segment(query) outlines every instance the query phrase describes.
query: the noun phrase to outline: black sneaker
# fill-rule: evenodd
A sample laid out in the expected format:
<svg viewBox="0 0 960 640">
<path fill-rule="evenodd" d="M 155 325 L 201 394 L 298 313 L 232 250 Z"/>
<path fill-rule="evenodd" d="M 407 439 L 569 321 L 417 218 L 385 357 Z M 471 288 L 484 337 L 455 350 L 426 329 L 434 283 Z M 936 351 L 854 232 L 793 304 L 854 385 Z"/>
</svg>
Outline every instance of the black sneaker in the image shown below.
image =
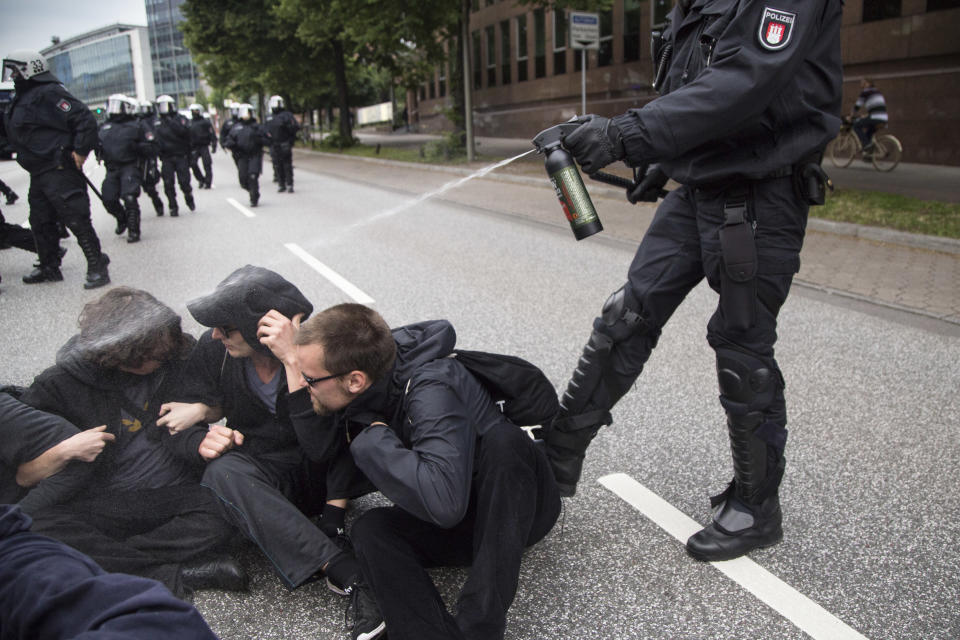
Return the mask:
<svg viewBox="0 0 960 640">
<path fill-rule="evenodd" d="M 386 625 L 374 598 L 368 587 L 361 582 L 356 582 L 350 587 L 351 599 L 345 612 L 345 625 L 349 627 L 352 640 L 371 640 L 384 636 L 386 632 Z M 352 609 L 353 615 L 352 625 L 348 620 Z"/>
<path fill-rule="evenodd" d="M 22 277 L 22 281 L 26 284 L 33 284 L 45 282 L 55 282 L 64 280 L 62 274 L 58 267 L 36 267 L 31 273 Z"/>
</svg>

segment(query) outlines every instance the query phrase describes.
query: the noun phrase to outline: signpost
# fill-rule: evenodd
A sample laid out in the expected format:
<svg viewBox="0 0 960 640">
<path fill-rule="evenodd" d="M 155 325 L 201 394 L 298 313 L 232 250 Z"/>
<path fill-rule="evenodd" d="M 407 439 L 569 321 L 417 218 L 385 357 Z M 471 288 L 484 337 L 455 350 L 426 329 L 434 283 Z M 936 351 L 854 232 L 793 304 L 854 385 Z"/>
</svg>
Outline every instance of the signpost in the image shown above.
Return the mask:
<svg viewBox="0 0 960 640">
<path fill-rule="evenodd" d="M 599 14 L 571 11 L 569 15 L 570 23 L 571 48 L 581 50 L 581 71 L 582 115 L 586 115 L 586 53 L 588 49 L 599 50 L 600 30 Z"/>
</svg>

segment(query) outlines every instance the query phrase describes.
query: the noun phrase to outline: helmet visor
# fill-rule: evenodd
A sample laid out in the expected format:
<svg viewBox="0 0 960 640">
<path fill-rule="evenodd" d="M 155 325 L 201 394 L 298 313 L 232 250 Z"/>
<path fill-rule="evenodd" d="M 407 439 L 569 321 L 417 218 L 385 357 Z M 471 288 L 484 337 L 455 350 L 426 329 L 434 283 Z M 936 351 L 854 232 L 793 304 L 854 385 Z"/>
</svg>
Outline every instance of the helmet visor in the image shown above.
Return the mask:
<svg viewBox="0 0 960 640">
<path fill-rule="evenodd" d="M 107 111 L 108 115 L 118 115 L 127 113 L 126 107 L 126 103 L 122 98 L 110 97 L 107 102 Z"/>
<path fill-rule="evenodd" d="M 21 69 L 24 65 L 24 63 L 8 59 L 4 59 L 2 65 L 3 65 L 2 72 L 2 81 L 7 82 L 12 81 L 14 77 L 14 72 L 21 76 Z"/>
</svg>

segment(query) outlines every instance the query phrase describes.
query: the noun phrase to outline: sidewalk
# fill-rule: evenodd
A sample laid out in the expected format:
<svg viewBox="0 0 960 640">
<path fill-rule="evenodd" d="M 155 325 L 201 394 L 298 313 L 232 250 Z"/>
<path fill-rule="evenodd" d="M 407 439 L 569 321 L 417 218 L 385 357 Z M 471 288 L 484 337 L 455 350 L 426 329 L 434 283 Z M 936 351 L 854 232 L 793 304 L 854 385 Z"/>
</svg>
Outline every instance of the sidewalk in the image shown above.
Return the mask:
<svg viewBox="0 0 960 640">
<path fill-rule="evenodd" d="M 799 285 L 960 325 L 960 242 L 951 240 L 836 223 L 811 218 L 801 260 L 801 269 L 794 281 Z M 568 228 L 537 154 L 531 154 L 507 167 L 461 185 L 437 197 L 442 200 L 507 215 L 522 217 L 559 227 Z M 346 156 L 297 149 L 295 163 L 302 168 L 413 195 L 425 194 L 482 168 L 486 161 L 465 168 Z M 639 243 L 656 209 L 652 204 L 629 205 L 622 191 L 589 181 L 586 182 L 605 229 L 597 238 L 634 244 Z M 488 155 L 504 158 L 527 151 L 514 140 L 504 142 L 481 138 L 481 150 L 488 141 Z M 381 144 L 405 142 L 417 146 L 424 143 L 424 134 L 382 135 Z M 367 134 L 360 136 L 367 144 L 376 144 L 377 139 Z M 498 183 L 495 199 L 491 199 L 491 182 Z"/>
</svg>

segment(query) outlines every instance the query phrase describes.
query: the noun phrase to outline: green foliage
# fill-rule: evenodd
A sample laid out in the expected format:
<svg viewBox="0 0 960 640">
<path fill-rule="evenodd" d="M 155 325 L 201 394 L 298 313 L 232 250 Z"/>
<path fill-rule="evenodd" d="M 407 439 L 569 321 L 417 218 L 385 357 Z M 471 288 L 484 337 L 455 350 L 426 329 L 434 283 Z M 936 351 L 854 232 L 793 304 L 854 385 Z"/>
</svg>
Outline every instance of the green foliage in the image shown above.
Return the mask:
<svg viewBox="0 0 960 640">
<path fill-rule="evenodd" d="M 557 10 L 568 10 L 594 12 L 598 13 L 604 11 L 610 10 L 613 5 L 613 0 L 515 0 L 518 5 Z"/>
<path fill-rule="evenodd" d="M 810 215 L 836 221 L 883 227 L 907 232 L 953 238 L 960 238 L 960 204 L 928 201 L 899 195 L 844 189 L 838 189 L 829 195 L 825 206 L 811 208 Z"/>
</svg>

